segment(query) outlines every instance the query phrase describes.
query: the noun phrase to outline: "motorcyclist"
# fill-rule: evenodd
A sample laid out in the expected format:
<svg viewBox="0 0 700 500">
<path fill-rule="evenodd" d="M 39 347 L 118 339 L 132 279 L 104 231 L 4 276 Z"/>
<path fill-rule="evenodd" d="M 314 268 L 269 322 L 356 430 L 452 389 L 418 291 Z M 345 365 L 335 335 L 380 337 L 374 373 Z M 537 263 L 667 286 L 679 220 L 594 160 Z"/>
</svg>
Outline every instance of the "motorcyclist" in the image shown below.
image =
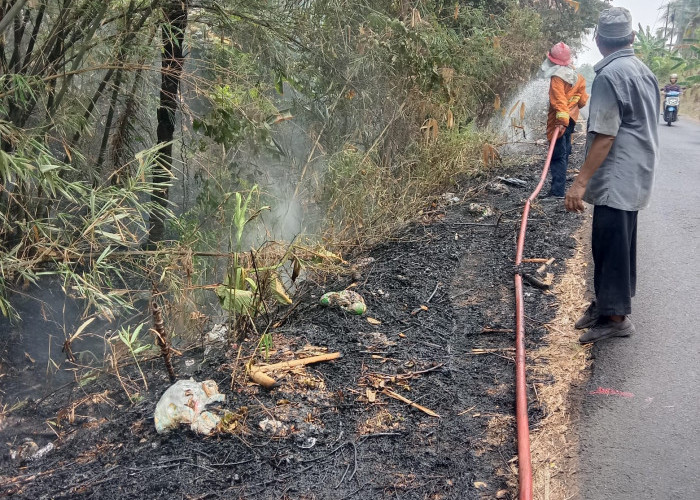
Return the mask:
<svg viewBox="0 0 700 500">
<path fill-rule="evenodd" d="M 662 90 L 666 94 L 669 92 L 678 92 L 680 96 L 680 94 L 682 91 L 681 86 L 677 84 L 678 74 L 674 73 L 670 75 L 670 83 L 665 85 Z M 679 113 L 679 105 L 676 105 L 676 117 Z M 662 102 L 662 107 L 666 106 Z"/>
<path fill-rule="evenodd" d="M 662 90 L 666 93 L 670 91 L 681 92 L 681 87 L 677 83 L 678 75 L 674 73 L 670 75 L 670 83 L 665 85 L 665 86 Z"/>
</svg>

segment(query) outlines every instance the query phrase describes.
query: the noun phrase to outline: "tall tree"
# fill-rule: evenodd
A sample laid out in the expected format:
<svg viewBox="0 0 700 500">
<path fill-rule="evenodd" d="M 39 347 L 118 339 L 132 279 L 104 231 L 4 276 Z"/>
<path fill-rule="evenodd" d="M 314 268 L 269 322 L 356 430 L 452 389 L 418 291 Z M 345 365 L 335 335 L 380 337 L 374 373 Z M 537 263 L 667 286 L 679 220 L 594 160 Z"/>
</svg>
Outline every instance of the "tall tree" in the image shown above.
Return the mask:
<svg viewBox="0 0 700 500">
<path fill-rule="evenodd" d="M 671 30 L 664 35 L 668 38 L 669 48 L 671 48 L 682 44 L 684 39 L 693 37 L 695 31 L 700 24 L 700 0 L 674 0 L 659 8 L 666 20 L 666 29 Z"/>
<path fill-rule="evenodd" d="M 153 175 L 154 183 L 161 184 L 167 184 L 172 176 L 172 142 L 174 137 L 175 123 L 175 117 L 178 106 L 178 97 L 184 62 L 184 38 L 187 25 L 188 5 L 188 0 L 168 0 L 166 4 L 162 9 L 163 17 L 161 32 L 163 46 L 161 66 L 160 104 L 157 113 L 157 142 L 162 145 L 157 160 L 157 165 Z M 150 213 L 150 225 L 148 246 L 153 247 L 164 239 L 165 221 L 161 210 L 155 209 Z M 156 206 L 166 208 L 168 201 L 168 187 L 163 187 L 152 194 L 152 200 Z"/>
</svg>

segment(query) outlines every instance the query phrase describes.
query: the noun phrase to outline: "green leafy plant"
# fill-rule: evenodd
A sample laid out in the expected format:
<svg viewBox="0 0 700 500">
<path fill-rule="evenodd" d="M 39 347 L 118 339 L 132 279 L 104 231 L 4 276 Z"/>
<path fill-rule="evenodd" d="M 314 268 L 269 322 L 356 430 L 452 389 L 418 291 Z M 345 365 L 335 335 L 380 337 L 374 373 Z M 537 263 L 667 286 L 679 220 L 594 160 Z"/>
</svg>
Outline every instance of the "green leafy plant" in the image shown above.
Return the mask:
<svg viewBox="0 0 700 500">
<path fill-rule="evenodd" d="M 293 302 L 287 294 L 279 276 L 278 271 L 290 257 L 289 251 L 277 262 L 271 265 L 260 267 L 256 266 L 252 257 L 244 260 L 242 250 L 246 226 L 264 210 L 270 207 L 264 207 L 251 211 L 250 206 L 253 196 L 259 191 L 255 185 L 245 197 L 239 192 L 234 193 L 231 218 L 233 233 L 230 245 L 233 250 L 231 264 L 221 285 L 217 286 L 215 290 L 223 309 L 235 315 L 242 315 L 254 317 L 260 312 L 262 306 L 266 300 L 271 298 L 282 304 L 287 305 Z M 256 254 L 251 250 L 251 255 Z"/>
<path fill-rule="evenodd" d="M 273 346 L 273 341 L 271 333 L 265 333 L 261 335 L 259 342 L 258 349 L 263 354 L 267 360 L 269 353 Z"/>
<path fill-rule="evenodd" d="M 120 328 L 117 333 L 117 337 L 122 344 L 127 348 L 137 367 L 146 389 L 148 389 L 147 381 L 138 361 L 138 355 L 151 348 L 151 344 L 143 343 L 140 335 L 145 323 L 141 323 L 133 329 L 129 326 Z"/>
<path fill-rule="evenodd" d="M 147 276 L 150 271 L 135 264 L 138 256 L 133 257 L 123 249 L 129 249 L 136 255 L 141 237 L 147 230 L 147 214 L 152 210 L 152 202 L 146 201 L 151 193 L 165 185 L 149 180 L 159 147 L 140 152 L 132 163 L 133 175 L 126 177 L 120 185 L 103 184 L 95 187 L 80 179 L 73 179 L 74 169 L 57 159 L 45 145 L 27 137 L 11 125 L 0 121 L 0 133 L 7 132 L 6 137 L 16 137 L 13 152 L 0 151 L 0 184 L 7 186 L 8 196 L 0 197 L 0 243 L 5 249 L 0 255 L 0 310 L 5 316 L 13 314 L 6 297 L 11 285 L 18 282 L 35 283 L 43 276 L 60 276 L 65 294 L 84 300 L 85 310 L 93 309 L 112 317 L 121 310 L 132 307 L 129 294 L 124 292 L 125 274 Z"/>
</svg>

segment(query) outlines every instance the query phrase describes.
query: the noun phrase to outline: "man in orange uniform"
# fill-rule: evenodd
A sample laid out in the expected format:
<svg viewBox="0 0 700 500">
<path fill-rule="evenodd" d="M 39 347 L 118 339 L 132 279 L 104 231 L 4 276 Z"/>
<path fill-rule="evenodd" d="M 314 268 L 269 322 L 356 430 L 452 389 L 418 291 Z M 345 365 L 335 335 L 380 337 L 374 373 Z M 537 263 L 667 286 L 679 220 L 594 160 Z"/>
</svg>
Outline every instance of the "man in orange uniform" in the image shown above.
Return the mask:
<svg viewBox="0 0 700 500">
<path fill-rule="evenodd" d="M 550 142 L 555 132 L 559 131 L 550 166 L 551 180 L 550 197 L 564 198 L 567 168 L 569 156 L 571 152 L 571 136 L 579 116 L 579 109 L 586 105 L 588 98 L 585 79 L 579 75 L 571 64 L 571 53 L 569 47 L 561 41 L 552 47 L 542 68 L 545 75 L 550 77 L 549 99 L 550 103 L 547 124 L 547 137 Z"/>
</svg>

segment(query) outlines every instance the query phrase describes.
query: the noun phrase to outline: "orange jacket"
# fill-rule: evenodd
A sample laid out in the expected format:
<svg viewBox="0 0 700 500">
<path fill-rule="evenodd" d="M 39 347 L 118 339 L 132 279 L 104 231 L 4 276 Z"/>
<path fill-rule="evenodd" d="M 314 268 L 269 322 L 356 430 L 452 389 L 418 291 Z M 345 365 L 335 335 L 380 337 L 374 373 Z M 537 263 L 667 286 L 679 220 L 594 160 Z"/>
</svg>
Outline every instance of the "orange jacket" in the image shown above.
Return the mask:
<svg viewBox="0 0 700 500">
<path fill-rule="evenodd" d="M 589 97 L 586 91 L 586 86 L 585 79 L 579 74 L 578 78 L 574 86 L 568 83 L 560 77 L 556 76 L 551 76 L 549 95 L 550 104 L 549 108 L 547 124 L 547 137 L 550 141 L 557 125 L 568 126 L 570 119 L 576 122 L 579 117 L 579 109 L 585 106 Z"/>
</svg>

